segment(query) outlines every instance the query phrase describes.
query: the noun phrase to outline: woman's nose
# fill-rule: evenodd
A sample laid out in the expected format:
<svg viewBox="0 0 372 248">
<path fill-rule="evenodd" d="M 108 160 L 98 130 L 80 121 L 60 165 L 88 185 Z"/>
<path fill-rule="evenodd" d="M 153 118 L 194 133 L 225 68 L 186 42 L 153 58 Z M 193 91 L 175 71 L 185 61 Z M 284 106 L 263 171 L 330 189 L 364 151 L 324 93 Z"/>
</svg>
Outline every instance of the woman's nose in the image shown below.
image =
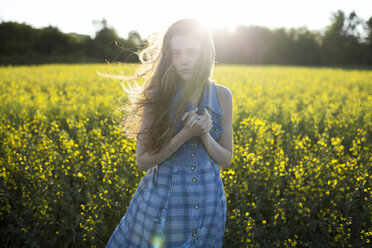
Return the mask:
<svg viewBox="0 0 372 248">
<path fill-rule="evenodd" d="M 186 53 L 183 53 L 182 55 L 182 59 L 181 60 L 182 64 L 188 64 L 189 60 L 189 59 Z"/>
</svg>

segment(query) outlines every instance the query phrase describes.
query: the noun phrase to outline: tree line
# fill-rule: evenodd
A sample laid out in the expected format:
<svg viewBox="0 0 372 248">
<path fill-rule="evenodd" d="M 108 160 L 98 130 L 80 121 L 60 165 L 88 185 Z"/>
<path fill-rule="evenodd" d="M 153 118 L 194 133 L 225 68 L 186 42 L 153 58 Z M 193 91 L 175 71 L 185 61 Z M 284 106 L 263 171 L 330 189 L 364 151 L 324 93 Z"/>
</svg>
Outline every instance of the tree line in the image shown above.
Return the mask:
<svg viewBox="0 0 372 248">
<path fill-rule="evenodd" d="M 319 66 L 372 66 L 372 17 L 365 21 L 357 16 L 354 11 L 347 15 L 343 11 L 339 10 L 331 15 L 331 24 L 322 31 L 311 31 L 305 27 L 288 29 L 284 28 L 271 29 L 258 26 L 239 26 L 233 32 L 225 29 L 213 31 L 212 35 L 216 50 L 216 59 L 217 63 L 236 64 L 273 64 Z M 56 27 L 49 26 L 41 29 L 34 28 L 24 23 L 8 22 L 0 22 L 0 65 L 10 65 L 56 63 L 89 63 L 120 62 L 134 63 L 139 62 L 138 57 L 135 53 L 146 44 L 146 40 L 141 38 L 140 34 L 136 31 L 129 32 L 126 39 L 119 36 L 114 28 L 108 26 L 107 21 L 104 19 L 93 23 L 99 26 L 93 39 L 88 35 L 82 35 L 73 33 L 65 34 Z"/>
<path fill-rule="evenodd" d="M 124 60 L 127 62 L 139 62 L 138 57 L 133 53 L 143 46 L 144 42 L 136 31 L 129 32 L 127 39 L 121 38 L 117 33 L 114 28 L 108 26 L 107 22 L 104 18 L 102 21 L 93 21 L 102 27 L 96 32 L 94 40 L 88 35 L 82 35 L 74 33 L 66 34 L 62 32 L 56 27 L 49 26 L 41 29 L 34 28 L 26 24 L 14 22 L 4 22 L 0 23 L 0 65 L 7 65 L 36 64 L 53 63 L 100 63 L 106 60 L 112 61 L 113 59 Z"/>
</svg>

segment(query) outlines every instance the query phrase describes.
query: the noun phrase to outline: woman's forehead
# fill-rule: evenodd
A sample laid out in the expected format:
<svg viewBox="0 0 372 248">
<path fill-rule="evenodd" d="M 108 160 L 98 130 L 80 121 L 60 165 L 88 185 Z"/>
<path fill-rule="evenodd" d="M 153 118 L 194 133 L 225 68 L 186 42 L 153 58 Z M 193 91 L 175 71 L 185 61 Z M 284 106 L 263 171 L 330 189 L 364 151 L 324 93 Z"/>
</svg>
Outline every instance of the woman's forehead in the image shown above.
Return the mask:
<svg viewBox="0 0 372 248">
<path fill-rule="evenodd" d="M 199 48 L 200 46 L 200 42 L 195 39 L 192 35 L 188 34 L 180 34 L 178 35 L 174 35 L 171 40 L 171 49 L 173 50 L 190 49 L 195 48 Z"/>
</svg>

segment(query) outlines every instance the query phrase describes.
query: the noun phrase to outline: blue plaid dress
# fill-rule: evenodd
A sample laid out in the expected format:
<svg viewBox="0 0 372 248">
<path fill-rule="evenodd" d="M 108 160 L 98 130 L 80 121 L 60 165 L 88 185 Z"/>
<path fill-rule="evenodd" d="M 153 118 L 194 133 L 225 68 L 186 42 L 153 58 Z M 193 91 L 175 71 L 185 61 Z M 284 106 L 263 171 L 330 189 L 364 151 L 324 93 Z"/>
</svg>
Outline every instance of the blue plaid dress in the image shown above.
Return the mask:
<svg viewBox="0 0 372 248">
<path fill-rule="evenodd" d="M 226 216 L 226 197 L 218 166 L 215 161 L 210 158 L 202 143 L 200 137 L 193 137 L 188 140 L 174 153 L 166 160 L 148 170 L 141 181 L 130 203 L 127 211 L 112 234 L 105 248 L 129 247 L 134 248 L 148 248 L 161 247 L 168 248 L 221 247 L 225 230 Z M 220 123 L 220 118 L 223 113 L 220 107 L 214 81 L 208 81 L 203 90 L 203 97 L 199 104 L 197 113 L 201 116 L 203 108 L 208 108 L 213 124 L 210 134 L 217 142 L 222 130 Z M 172 107 L 181 93 L 183 86 L 177 88 L 177 93 L 173 100 Z M 182 120 L 177 124 L 174 135 L 183 128 Z M 193 107 L 191 101 L 187 111 L 191 111 Z"/>
</svg>

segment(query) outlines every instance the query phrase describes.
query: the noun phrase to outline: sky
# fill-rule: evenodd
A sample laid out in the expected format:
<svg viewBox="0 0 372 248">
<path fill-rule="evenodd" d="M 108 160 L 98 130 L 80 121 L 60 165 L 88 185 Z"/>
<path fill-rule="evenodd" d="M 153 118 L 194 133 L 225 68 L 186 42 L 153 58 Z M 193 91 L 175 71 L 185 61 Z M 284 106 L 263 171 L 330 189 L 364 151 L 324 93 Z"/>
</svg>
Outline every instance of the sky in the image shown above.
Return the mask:
<svg viewBox="0 0 372 248">
<path fill-rule="evenodd" d="M 372 16 L 372 0 L 258 0 L 254 1 L 250 0 L 157 0 L 71 0 L 56 1 L 49 0 L 0 0 L 0 21 L 13 21 L 30 25 L 36 28 L 42 28 L 50 25 L 56 27 L 64 33 L 76 33 L 90 35 L 93 39 L 99 27 L 93 24 L 93 20 L 101 20 L 105 18 L 108 26 L 114 28 L 120 37 L 127 38 L 130 31 L 134 30 L 138 31 L 142 38 L 146 38 L 151 33 L 164 30 L 177 20 L 185 18 L 194 18 L 198 20 L 211 30 L 226 28 L 231 30 L 240 25 L 248 26 L 252 25 L 263 26 L 271 29 L 283 27 L 288 28 L 306 27 L 310 30 L 324 30 L 331 22 L 331 13 L 341 9 L 347 15 L 354 10 L 358 16 L 366 21 Z"/>
</svg>

